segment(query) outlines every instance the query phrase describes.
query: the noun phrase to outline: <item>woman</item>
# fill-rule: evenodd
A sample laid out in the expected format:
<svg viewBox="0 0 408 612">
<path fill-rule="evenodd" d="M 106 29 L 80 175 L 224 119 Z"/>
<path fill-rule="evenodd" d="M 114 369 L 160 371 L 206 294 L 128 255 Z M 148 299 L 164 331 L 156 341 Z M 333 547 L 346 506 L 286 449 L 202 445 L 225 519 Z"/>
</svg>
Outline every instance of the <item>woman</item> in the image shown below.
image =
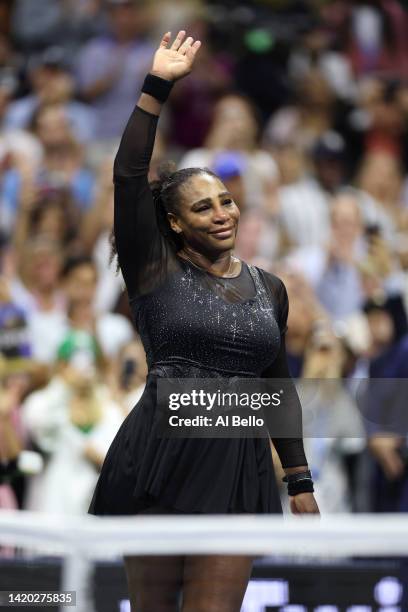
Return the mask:
<svg viewBox="0 0 408 612">
<path fill-rule="evenodd" d="M 286 331 L 287 297 L 283 283 L 275 277 L 248 266 L 232 256 L 240 211 L 219 179 L 208 170 L 188 169 L 172 173 L 150 187 L 147 178 L 161 104 L 170 91 L 172 82 L 188 74 L 200 45 L 181 31 L 170 48 L 170 32 L 165 35 L 155 56 L 151 73 L 146 79 L 142 94 L 125 130 L 115 162 L 115 236 L 120 265 L 126 282 L 136 323 L 146 350 L 149 372 L 143 397 L 124 422 L 107 455 L 90 509 L 95 514 L 182 513 L 280 513 L 281 509 L 268 439 L 160 439 L 157 435 L 156 384 L 159 377 L 203 378 L 254 377 L 288 377 L 282 334 Z M 250 574 L 252 559 L 246 556 L 198 556 L 126 558 L 126 567 L 133 612 L 176 611 L 179 590 L 183 591 L 182 612 L 239 612 Z M 276 439 L 274 442 L 290 482 L 291 504 L 294 513 L 318 513 L 301 439 Z M 293 406 L 293 418 L 299 418 L 298 403 Z"/>
</svg>

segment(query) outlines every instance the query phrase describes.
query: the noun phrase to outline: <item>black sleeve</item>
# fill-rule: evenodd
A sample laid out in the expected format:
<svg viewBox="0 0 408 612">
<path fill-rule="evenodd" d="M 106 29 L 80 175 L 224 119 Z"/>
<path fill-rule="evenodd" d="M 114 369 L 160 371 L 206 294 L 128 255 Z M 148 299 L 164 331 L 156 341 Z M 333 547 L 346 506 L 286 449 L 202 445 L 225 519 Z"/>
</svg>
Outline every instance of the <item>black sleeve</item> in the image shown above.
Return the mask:
<svg viewBox="0 0 408 612">
<path fill-rule="evenodd" d="M 287 330 L 287 322 L 289 305 L 286 289 L 282 281 L 273 275 L 263 274 L 277 308 L 277 317 L 281 335 L 281 342 L 278 354 L 274 360 L 263 374 L 263 378 L 280 379 L 279 384 L 283 387 L 284 393 L 282 403 L 283 412 L 282 417 L 285 423 L 280 423 L 280 431 L 288 432 L 287 436 L 274 437 L 272 427 L 269 431 L 282 465 L 285 468 L 307 465 L 307 460 L 304 452 L 302 436 L 302 410 L 299 398 L 288 368 L 285 341 L 285 334 Z M 289 435 L 296 435 L 296 437 L 289 437 Z"/>
<path fill-rule="evenodd" d="M 154 288 L 150 285 L 161 277 L 161 266 L 165 265 L 167 253 L 166 245 L 158 229 L 154 204 L 148 180 L 149 166 L 153 150 L 158 120 L 158 117 L 136 107 L 131 116 L 123 134 L 114 164 L 115 201 L 114 212 L 114 234 L 119 263 L 131 299 Z"/>
</svg>

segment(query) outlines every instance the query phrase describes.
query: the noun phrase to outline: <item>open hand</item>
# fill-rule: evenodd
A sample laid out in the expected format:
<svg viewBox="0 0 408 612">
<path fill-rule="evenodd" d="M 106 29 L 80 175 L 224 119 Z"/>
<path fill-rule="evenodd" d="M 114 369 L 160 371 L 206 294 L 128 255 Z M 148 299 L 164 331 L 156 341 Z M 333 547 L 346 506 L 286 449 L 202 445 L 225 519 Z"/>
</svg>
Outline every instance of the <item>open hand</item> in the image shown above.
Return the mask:
<svg viewBox="0 0 408 612">
<path fill-rule="evenodd" d="M 174 81 L 182 78 L 190 73 L 193 65 L 196 54 L 201 45 L 201 41 L 196 41 L 191 37 L 185 38 L 186 32 L 182 30 L 178 34 L 172 45 L 170 47 L 171 33 L 167 32 L 163 37 L 159 47 L 155 54 L 152 68 L 150 72 L 155 75 L 170 81 Z"/>
</svg>

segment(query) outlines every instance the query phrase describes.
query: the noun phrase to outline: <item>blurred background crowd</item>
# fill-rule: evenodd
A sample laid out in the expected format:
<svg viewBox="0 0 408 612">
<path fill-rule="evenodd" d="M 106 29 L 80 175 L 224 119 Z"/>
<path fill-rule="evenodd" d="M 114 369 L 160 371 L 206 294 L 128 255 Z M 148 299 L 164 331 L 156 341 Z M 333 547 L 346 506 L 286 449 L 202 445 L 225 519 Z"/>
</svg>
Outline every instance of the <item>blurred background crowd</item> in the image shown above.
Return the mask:
<svg viewBox="0 0 408 612">
<path fill-rule="evenodd" d="M 0 507 L 85 514 L 104 456 L 119 426 L 142 393 L 146 372 L 144 352 L 131 321 L 121 277 L 109 263 L 113 205 L 112 165 L 117 146 L 162 32 L 183 28 L 204 42 L 193 74 L 175 87 L 161 121 L 151 169 L 152 180 L 161 162 L 172 158 L 180 167 L 207 166 L 220 175 L 239 205 L 242 214 L 236 255 L 282 277 L 287 287 L 290 305 L 287 346 L 292 374 L 299 379 L 330 379 L 318 398 L 321 435 L 304 440 L 322 512 L 408 511 L 408 453 L 405 432 L 391 427 L 393 404 L 368 403 L 369 418 L 363 418 L 353 394 L 353 380 L 400 379 L 408 378 L 408 10 L 397 0 L 326 1 L 132 0 L 0 0 Z"/>
</svg>

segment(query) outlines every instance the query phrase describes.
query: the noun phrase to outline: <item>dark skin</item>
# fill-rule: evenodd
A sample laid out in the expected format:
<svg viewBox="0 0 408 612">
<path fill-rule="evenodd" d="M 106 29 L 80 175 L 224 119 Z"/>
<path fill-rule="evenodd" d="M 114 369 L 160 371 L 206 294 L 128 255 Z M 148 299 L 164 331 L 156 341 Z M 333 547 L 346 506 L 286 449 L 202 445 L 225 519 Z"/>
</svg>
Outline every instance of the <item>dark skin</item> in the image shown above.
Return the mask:
<svg viewBox="0 0 408 612">
<path fill-rule="evenodd" d="M 183 235 L 184 246 L 178 255 L 185 257 L 214 274 L 223 277 L 237 276 L 241 272 L 242 262 L 231 255 L 234 248 L 240 213 L 237 205 L 221 180 L 203 172 L 203 174 L 194 176 L 186 182 L 182 189 L 178 213 L 169 213 L 168 218 L 173 231 Z M 191 72 L 196 55 L 202 43 L 186 36 L 186 32 L 181 30 L 171 45 L 171 32 L 166 32 L 154 57 L 150 73 L 170 81 L 176 81 L 186 76 Z M 319 514 L 317 504 L 312 493 L 303 493 L 290 498 L 290 506 L 293 514 Z M 149 113 L 159 116 L 163 105 L 151 96 L 143 93 L 139 98 L 138 106 Z M 284 469 L 287 475 L 308 470 L 308 465 Z M 216 234 L 221 229 L 224 233 Z"/>
<path fill-rule="evenodd" d="M 253 558 L 248 555 L 192 555 L 173 557 L 126 557 L 125 562 L 132 612 L 174 612 L 180 609 L 178 605 L 178 595 L 181 589 L 183 594 L 182 612 L 236 612 L 240 609 L 251 572 Z M 219 277 L 232 277 L 240 274 L 242 262 L 232 256 L 239 220 L 239 209 L 223 183 L 217 178 L 205 172 L 192 177 L 182 186 L 177 210 L 167 216 L 172 230 L 183 237 L 183 247 L 178 254 Z M 201 44 L 181 31 L 171 45 L 171 33 L 165 34 L 155 55 L 151 73 L 170 81 L 175 81 L 189 74 Z M 304 493 L 290 498 L 291 509 L 294 514 L 319 513 L 313 493 Z M 162 105 L 155 98 L 143 93 L 137 103 L 140 108 L 151 114 L 159 116 Z M 286 474 L 305 471 L 306 466 L 285 469 Z"/>
<path fill-rule="evenodd" d="M 178 214 L 169 214 L 170 224 L 174 232 L 182 234 L 185 245 L 179 254 L 188 258 L 193 262 L 219 276 L 236 276 L 240 271 L 242 263 L 231 255 L 233 247 L 234 249 L 240 214 L 239 210 L 231 195 L 220 180 L 208 174 L 193 176 L 182 189 L 182 197 Z"/>
</svg>

